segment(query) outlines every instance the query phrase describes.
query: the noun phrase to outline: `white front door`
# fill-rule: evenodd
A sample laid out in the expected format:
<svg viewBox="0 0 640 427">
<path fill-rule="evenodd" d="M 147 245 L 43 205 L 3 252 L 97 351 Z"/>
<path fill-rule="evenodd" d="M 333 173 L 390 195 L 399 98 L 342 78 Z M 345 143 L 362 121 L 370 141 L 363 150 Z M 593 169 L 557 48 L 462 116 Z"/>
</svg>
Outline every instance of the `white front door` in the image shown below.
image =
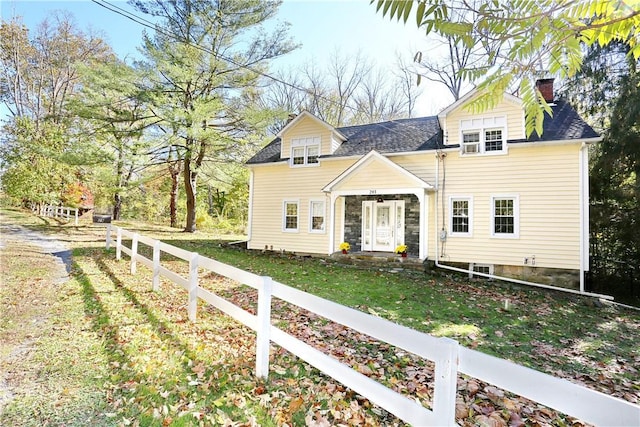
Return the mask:
<svg viewBox="0 0 640 427">
<path fill-rule="evenodd" d="M 393 252 L 396 246 L 404 243 L 404 201 L 387 201 L 383 202 L 368 201 L 363 202 L 362 249 L 366 250 L 386 252 Z"/>
</svg>

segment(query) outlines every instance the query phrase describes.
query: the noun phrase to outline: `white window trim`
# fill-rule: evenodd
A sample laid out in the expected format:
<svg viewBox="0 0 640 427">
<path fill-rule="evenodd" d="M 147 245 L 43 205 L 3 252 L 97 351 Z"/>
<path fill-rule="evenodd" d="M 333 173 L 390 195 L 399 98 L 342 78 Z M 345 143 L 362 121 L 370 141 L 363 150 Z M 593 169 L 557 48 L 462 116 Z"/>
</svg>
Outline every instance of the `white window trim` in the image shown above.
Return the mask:
<svg viewBox="0 0 640 427">
<path fill-rule="evenodd" d="M 284 200 L 282 207 L 282 231 L 288 233 L 298 233 L 300 228 L 300 205 L 299 200 Z M 287 211 L 287 204 L 297 204 L 297 226 L 295 229 L 286 227 Z"/>
<path fill-rule="evenodd" d="M 473 197 L 468 195 L 453 195 L 449 197 L 449 227 L 449 235 L 453 237 L 473 237 Z M 469 214 L 468 219 L 469 223 L 468 232 L 453 232 L 453 201 L 468 201 L 468 212 Z"/>
<path fill-rule="evenodd" d="M 319 166 L 319 158 L 322 152 L 321 149 L 321 138 L 318 136 L 315 137 L 297 138 L 291 140 L 291 147 L 290 152 L 291 152 L 289 164 L 290 164 L 290 167 L 315 167 Z M 304 163 L 300 164 L 294 164 L 294 148 L 304 148 Z M 309 163 L 308 161 L 309 157 L 308 152 L 310 147 L 317 147 L 318 151 L 318 162 L 314 163 Z"/>
<path fill-rule="evenodd" d="M 308 225 L 309 233 L 320 234 L 325 234 L 326 230 L 327 215 L 326 214 L 326 201 L 323 199 L 311 199 L 309 202 L 309 220 Z M 313 203 L 322 203 L 323 219 L 323 226 L 321 230 L 313 230 Z"/>
<path fill-rule="evenodd" d="M 520 214 L 519 201 L 519 195 L 515 194 L 497 194 L 491 196 L 490 213 L 491 238 L 510 239 L 519 239 Z M 495 201 L 501 199 L 512 199 L 514 203 L 513 209 L 514 219 L 514 233 L 495 233 Z"/>
<path fill-rule="evenodd" d="M 461 156 L 496 155 L 504 155 L 508 153 L 507 141 L 508 137 L 507 130 L 507 121 L 506 116 L 487 116 L 483 117 L 475 117 L 468 119 L 460 120 L 460 152 Z M 503 140 L 502 149 L 498 150 L 486 151 L 486 131 L 501 130 Z M 478 142 L 479 148 L 478 152 L 464 153 L 464 134 L 478 133 L 480 141 Z"/>
</svg>

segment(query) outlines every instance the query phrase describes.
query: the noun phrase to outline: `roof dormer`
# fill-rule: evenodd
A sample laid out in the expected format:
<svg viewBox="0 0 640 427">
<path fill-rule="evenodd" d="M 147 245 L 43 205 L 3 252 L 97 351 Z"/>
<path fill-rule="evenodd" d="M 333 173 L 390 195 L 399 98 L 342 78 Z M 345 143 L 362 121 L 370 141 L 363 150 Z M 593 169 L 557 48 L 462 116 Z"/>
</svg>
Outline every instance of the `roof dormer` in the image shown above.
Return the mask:
<svg viewBox="0 0 640 427">
<path fill-rule="evenodd" d="M 521 99 L 508 93 L 504 94 L 502 98 L 493 108 L 477 113 L 468 108 L 482 93 L 476 89 L 462 97 L 438 114 L 438 120 L 443 131 L 445 145 L 460 145 L 462 155 L 493 154 L 502 154 L 506 152 L 508 140 L 517 140 L 525 138 L 525 116 Z"/>
<path fill-rule="evenodd" d="M 291 165 L 312 165 L 317 164 L 319 157 L 326 156 L 333 154 L 347 138 L 335 128 L 319 118 L 307 111 L 303 111 L 292 119 L 277 135 L 281 141 L 281 159 L 290 159 Z"/>
</svg>

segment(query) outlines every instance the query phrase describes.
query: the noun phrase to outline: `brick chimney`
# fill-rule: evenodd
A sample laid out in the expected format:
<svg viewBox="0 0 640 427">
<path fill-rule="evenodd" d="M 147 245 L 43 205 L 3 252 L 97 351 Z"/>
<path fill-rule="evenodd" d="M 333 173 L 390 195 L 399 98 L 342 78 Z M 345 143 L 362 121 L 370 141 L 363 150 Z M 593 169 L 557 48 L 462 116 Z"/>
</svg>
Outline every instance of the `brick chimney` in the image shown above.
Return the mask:
<svg viewBox="0 0 640 427">
<path fill-rule="evenodd" d="M 546 79 L 540 79 L 536 81 L 536 87 L 540 92 L 543 97 L 547 103 L 552 103 L 554 100 L 554 78 L 548 78 Z"/>
</svg>

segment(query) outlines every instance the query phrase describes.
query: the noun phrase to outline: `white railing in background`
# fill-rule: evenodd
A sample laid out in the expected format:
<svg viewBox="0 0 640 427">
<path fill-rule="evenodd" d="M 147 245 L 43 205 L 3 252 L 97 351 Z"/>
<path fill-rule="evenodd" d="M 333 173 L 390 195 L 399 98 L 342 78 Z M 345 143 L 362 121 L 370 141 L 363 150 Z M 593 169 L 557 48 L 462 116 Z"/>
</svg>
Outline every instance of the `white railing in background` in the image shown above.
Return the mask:
<svg viewBox="0 0 640 427">
<path fill-rule="evenodd" d="M 460 346 L 456 341 L 446 338 L 438 338 L 344 306 L 276 282 L 269 277 L 263 277 L 115 226 L 107 224 L 106 249 L 110 248 L 114 229 L 116 234 L 116 258 L 120 260 L 122 252 L 130 256 L 130 272 L 135 275 L 138 261 L 153 271 L 152 288 L 158 290 L 160 275 L 188 291 L 188 316 L 191 321 L 196 321 L 198 297 L 257 332 L 256 347 L 256 376 L 264 378 L 268 376 L 270 342 L 276 343 L 341 383 L 412 425 L 455 425 L 456 391 L 458 372 L 468 375 L 592 424 L 629 426 L 640 424 L 640 406 L 522 366 Z M 433 402 L 430 410 L 312 347 L 271 324 L 271 300 L 273 296 L 394 346 L 403 349 L 435 363 L 435 380 Z M 219 296 L 199 286 L 198 269 L 210 271 L 258 290 L 258 315 L 253 315 Z M 166 252 L 189 263 L 189 274 L 186 278 L 161 265 L 161 252 Z M 144 244 L 154 249 L 151 261 L 138 253 L 138 244 Z M 131 239 L 131 248 L 122 245 L 122 237 Z"/>
<path fill-rule="evenodd" d="M 31 209 L 40 216 L 60 218 L 64 218 L 68 220 L 68 221 L 72 218 L 74 218 L 74 223 L 77 227 L 78 223 L 78 208 L 74 208 L 61 206 L 47 205 L 40 205 L 40 207 L 35 207 Z"/>
</svg>

